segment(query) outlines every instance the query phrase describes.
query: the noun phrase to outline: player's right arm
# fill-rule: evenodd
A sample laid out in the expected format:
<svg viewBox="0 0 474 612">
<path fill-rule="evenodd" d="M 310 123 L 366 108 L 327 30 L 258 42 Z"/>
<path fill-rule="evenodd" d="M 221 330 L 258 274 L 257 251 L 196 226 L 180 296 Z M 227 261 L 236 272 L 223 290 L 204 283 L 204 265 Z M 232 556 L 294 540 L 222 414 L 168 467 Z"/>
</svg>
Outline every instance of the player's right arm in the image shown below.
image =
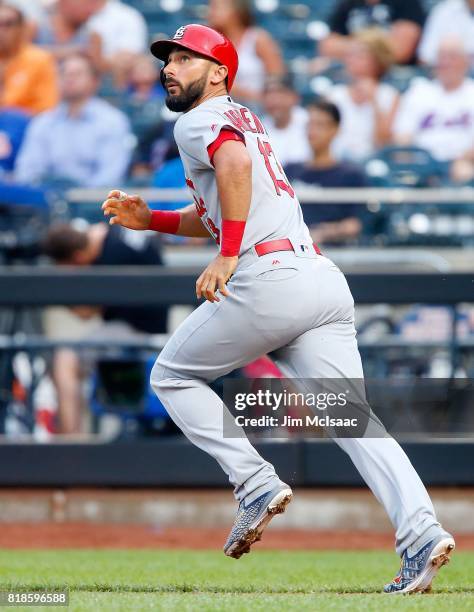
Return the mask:
<svg viewBox="0 0 474 612">
<path fill-rule="evenodd" d="M 117 224 L 135 230 L 140 230 L 157 229 L 152 226 L 153 211 L 148 206 L 144 200 L 138 196 L 129 196 L 120 200 L 121 192 L 115 190 L 110 192 L 107 199 L 101 206 L 105 216 L 110 216 L 109 223 L 112 225 Z M 164 217 L 168 219 L 168 223 L 164 223 L 163 233 L 172 233 L 183 236 L 192 237 L 209 237 L 209 233 L 202 223 L 199 217 L 194 204 L 189 205 L 176 211 L 160 211 Z M 166 228 L 177 231 L 172 231 L 166 232 Z"/>
</svg>

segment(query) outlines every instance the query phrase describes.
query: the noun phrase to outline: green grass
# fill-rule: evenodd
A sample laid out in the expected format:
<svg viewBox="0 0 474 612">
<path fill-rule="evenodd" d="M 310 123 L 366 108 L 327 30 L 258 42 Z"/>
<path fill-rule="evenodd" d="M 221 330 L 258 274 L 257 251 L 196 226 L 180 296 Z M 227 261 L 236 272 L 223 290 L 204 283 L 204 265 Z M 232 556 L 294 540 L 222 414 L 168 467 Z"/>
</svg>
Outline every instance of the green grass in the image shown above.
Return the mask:
<svg viewBox="0 0 474 612">
<path fill-rule="evenodd" d="M 449 566 L 443 569 L 435 582 L 432 594 L 408 596 L 387 596 L 380 593 L 382 585 L 396 573 L 398 563 L 394 553 L 375 551 L 366 552 L 322 551 L 309 552 L 257 551 L 237 561 L 227 558 L 219 551 L 83 550 L 29 551 L 0 550 L 0 589 L 38 590 L 47 588 L 70 589 L 70 610 L 78 611 L 123 610 L 220 610 L 268 610 L 277 606 L 284 610 L 452 610 L 474 610 L 474 553 L 457 552 Z M 60 610 L 65 608 L 39 607 L 21 607 L 22 610 Z"/>
</svg>

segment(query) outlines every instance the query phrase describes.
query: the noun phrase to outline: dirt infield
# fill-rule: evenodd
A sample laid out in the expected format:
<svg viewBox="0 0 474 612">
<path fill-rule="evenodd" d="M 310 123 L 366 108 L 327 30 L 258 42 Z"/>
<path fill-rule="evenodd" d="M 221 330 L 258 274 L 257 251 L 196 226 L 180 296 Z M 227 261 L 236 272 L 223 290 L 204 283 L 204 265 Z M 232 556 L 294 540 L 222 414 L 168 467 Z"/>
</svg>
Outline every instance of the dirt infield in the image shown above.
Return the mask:
<svg viewBox="0 0 474 612">
<path fill-rule="evenodd" d="M 112 525 L 75 522 L 61 523 L 44 522 L 40 523 L 5 523 L 0 531 L 0 548 L 9 549 L 46 549 L 79 548 L 120 549 L 127 548 L 150 549 L 221 549 L 229 532 L 224 529 L 160 528 L 152 526 L 129 524 Z M 266 533 L 258 547 L 262 549 L 301 550 L 357 550 L 392 549 L 394 544 L 393 536 L 389 534 L 370 532 L 319 531 L 270 529 Z M 466 550 L 474 550 L 474 534 L 456 536 L 458 548 Z"/>
<path fill-rule="evenodd" d="M 221 549 L 235 516 L 235 500 L 229 490 L 74 489 L 0 489 L 0 548 L 7 549 L 21 548 L 32 549 L 81 548 L 116 549 L 120 548 L 153 549 Z M 395 536 L 383 509 L 368 490 L 360 489 L 297 489 L 291 510 L 273 522 L 258 547 L 265 549 L 294 550 L 341 549 L 350 550 L 393 549 Z M 459 548 L 474 550 L 474 489 L 431 489 L 438 516 L 445 527 L 455 533 Z"/>
</svg>

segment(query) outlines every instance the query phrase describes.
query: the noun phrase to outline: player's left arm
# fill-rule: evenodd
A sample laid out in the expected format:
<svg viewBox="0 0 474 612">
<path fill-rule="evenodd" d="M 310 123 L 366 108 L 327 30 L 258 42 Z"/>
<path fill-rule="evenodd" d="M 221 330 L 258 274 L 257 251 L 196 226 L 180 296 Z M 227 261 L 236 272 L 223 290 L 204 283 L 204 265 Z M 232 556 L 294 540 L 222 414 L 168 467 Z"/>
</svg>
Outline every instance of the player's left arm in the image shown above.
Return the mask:
<svg viewBox="0 0 474 612">
<path fill-rule="evenodd" d="M 221 209 L 222 224 L 221 229 L 220 252 L 199 277 L 196 283 L 196 294 L 198 298 L 203 297 L 212 302 L 221 300 L 216 295 L 217 288 L 224 297 L 230 295 L 226 285 L 236 268 L 238 261 L 238 256 L 250 207 L 252 188 L 252 162 L 244 143 L 236 140 L 225 140 L 214 154 L 212 160 L 215 170 L 215 175 Z"/>
</svg>

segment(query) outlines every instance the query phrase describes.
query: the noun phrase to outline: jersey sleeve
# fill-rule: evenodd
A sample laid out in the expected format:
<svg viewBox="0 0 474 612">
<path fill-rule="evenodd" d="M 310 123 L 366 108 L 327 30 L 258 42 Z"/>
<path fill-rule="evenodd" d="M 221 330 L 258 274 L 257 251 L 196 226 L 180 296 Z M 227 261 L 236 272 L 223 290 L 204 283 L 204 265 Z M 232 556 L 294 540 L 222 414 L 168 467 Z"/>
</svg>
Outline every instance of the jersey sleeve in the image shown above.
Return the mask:
<svg viewBox="0 0 474 612">
<path fill-rule="evenodd" d="M 221 144 L 227 139 L 236 139 L 241 140 L 245 145 L 245 138 L 244 133 L 235 126 L 222 114 L 210 111 L 204 111 L 191 114 L 185 123 L 184 121 L 175 132 L 175 138 L 179 147 L 185 154 L 193 159 L 195 163 L 203 169 L 214 169 L 212 161 L 213 156 Z"/>
<path fill-rule="evenodd" d="M 213 167 L 214 165 L 214 156 L 217 151 L 223 143 L 229 140 L 239 141 L 245 143 L 243 136 L 237 131 L 231 130 L 225 125 L 221 130 L 218 136 L 207 148 L 209 159 Z"/>
</svg>

